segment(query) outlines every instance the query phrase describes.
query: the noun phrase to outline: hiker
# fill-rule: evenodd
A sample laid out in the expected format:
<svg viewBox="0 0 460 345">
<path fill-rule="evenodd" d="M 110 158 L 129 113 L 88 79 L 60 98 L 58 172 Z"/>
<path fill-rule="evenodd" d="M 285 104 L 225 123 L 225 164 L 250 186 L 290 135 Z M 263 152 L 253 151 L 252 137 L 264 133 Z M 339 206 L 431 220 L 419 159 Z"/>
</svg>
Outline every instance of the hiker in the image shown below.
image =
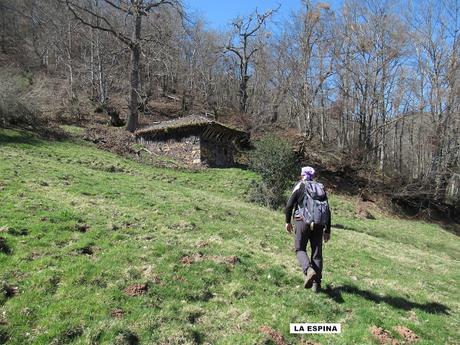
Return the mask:
<svg viewBox="0 0 460 345">
<path fill-rule="evenodd" d="M 323 185 L 314 181 L 315 171 L 313 167 L 303 167 L 301 170 L 301 179 L 295 186 L 287 204 L 285 211 L 286 221 L 285 228 L 288 233 L 292 233 L 293 227 L 291 221 L 293 208 L 295 211 L 295 247 L 297 260 L 305 276 L 304 288 L 311 288 L 315 292 L 319 292 L 321 288 L 322 269 L 323 265 L 322 250 L 322 241 L 326 242 L 330 239 L 331 223 L 331 215 L 325 191 Z M 307 257 L 306 249 L 308 241 L 310 241 L 311 251 L 311 258 Z"/>
</svg>

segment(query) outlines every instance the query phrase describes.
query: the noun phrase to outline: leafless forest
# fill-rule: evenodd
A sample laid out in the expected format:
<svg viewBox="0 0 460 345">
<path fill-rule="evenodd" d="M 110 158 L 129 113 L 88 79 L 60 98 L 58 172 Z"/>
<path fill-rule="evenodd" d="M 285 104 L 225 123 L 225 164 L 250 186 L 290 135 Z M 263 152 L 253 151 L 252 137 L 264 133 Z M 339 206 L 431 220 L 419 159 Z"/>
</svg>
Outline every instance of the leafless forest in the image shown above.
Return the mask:
<svg viewBox="0 0 460 345">
<path fill-rule="evenodd" d="M 347 158 L 378 174 L 398 180 L 407 194 L 425 195 L 432 200 L 444 199 L 450 183 L 460 172 L 460 78 L 459 57 L 460 2 L 456 0 L 385 1 L 381 0 L 345 0 L 340 9 L 333 9 L 325 2 L 303 1 L 301 11 L 281 19 L 278 7 L 263 13 L 256 10 L 229 23 L 226 31 L 212 31 L 205 26 L 203 18 L 195 18 L 179 0 L 0 0 L 0 20 L 1 106 L 6 119 L 6 109 L 19 99 L 24 106 L 35 107 L 43 114 L 58 117 L 66 114 L 77 119 L 90 119 L 95 108 L 110 109 L 126 118 L 126 130 L 133 131 L 155 113 L 155 103 L 163 99 L 176 101 L 180 106 L 178 114 L 209 113 L 224 123 L 227 118 L 239 118 L 251 132 L 274 130 L 300 134 L 308 142 L 344 153 Z M 19 71 L 26 77 L 34 75 L 26 92 L 20 91 L 12 76 Z"/>
</svg>

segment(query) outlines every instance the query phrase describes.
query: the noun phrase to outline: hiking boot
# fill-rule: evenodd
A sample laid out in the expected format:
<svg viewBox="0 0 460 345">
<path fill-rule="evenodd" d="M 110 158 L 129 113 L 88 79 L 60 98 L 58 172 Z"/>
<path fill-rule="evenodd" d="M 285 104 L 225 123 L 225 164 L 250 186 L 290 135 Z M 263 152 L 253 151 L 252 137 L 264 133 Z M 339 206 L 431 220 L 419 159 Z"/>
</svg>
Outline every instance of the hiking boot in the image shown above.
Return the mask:
<svg viewBox="0 0 460 345">
<path fill-rule="evenodd" d="M 319 293 L 321 290 L 321 283 L 315 281 L 314 283 L 313 281 L 312 287 L 312 291 L 315 293 Z"/>
<path fill-rule="evenodd" d="M 305 280 L 304 287 L 308 289 L 312 287 L 313 282 L 316 276 L 316 273 L 314 269 L 310 267 L 309 266 L 305 274 L 306 275 Z"/>
</svg>

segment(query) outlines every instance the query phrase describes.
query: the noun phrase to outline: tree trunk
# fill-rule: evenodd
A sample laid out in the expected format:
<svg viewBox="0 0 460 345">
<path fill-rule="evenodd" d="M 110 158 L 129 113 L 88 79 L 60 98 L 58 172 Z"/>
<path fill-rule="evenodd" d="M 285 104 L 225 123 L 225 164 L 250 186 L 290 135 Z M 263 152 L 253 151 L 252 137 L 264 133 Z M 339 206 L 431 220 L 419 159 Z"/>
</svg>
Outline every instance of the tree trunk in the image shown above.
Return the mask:
<svg viewBox="0 0 460 345">
<path fill-rule="evenodd" d="M 239 109 L 242 114 L 245 114 L 247 110 L 247 102 L 248 98 L 247 87 L 249 79 L 249 76 L 245 75 L 244 75 L 241 80 L 239 93 L 240 95 L 240 109 Z"/>
<path fill-rule="evenodd" d="M 67 54 L 67 65 L 69 73 L 69 96 L 71 101 L 74 101 L 76 97 L 74 92 L 73 85 L 73 69 L 72 52 L 71 54 L 72 48 L 72 37 L 71 24 L 69 20 L 68 27 L 68 39 L 66 52 Z"/>
<path fill-rule="evenodd" d="M 405 121 L 404 117 L 403 117 L 399 139 L 399 170 L 400 174 L 402 174 L 403 166 L 403 150 L 402 152 L 404 133 Z M 411 148 L 410 152 L 413 152 L 413 144 L 411 141 Z"/>
<path fill-rule="evenodd" d="M 133 132 L 136 130 L 138 123 L 138 109 L 139 87 L 140 83 L 139 74 L 140 57 L 141 49 L 140 45 L 141 23 L 141 14 L 137 12 L 135 19 L 135 25 L 133 33 L 133 44 L 130 46 L 131 50 L 131 62 L 130 91 L 130 97 L 129 106 L 130 112 L 128 116 L 127 127 L 127 131 Z"/>
<path fill-rule="evenodd" d="M 97 54 L 98 62 L 98 69 L 99 91 L 99 102 L 102 104 L 106 103 L 107 99 L 106 84 L 104 80 L 103 64 L 102 63 L 101 49 L 100 34 L 101 33 L 97 32 L 96 35 Z"/>
<path fill-rule="evenodd" d="M 321 120 L 320 118 L 321 124 L 321 144 L 324 144 L 325 142 L 325 109 L 324 98 L 323 89 L 321 89 Z"/>
<path fill-rule="evenodd" d="M 2 16 L 2 21 L 1 40 L 1 50 L 3 54 L 7 54 L 6 45 L 6 34 L 7 30 L 6 19 L 6 10 L 2 8 L 0 12 L 2 13 L 1 18 Z"/>
<path fill-rule="evenodd" d="M 96 85 L 95 73 L 94 68 L 95 70 L 94 57 L 94 29 L 90 28 L 90 66 L 91 86 L 91 99 L 92 101 L 96 100 L 97 96 Z"/>
</svg>

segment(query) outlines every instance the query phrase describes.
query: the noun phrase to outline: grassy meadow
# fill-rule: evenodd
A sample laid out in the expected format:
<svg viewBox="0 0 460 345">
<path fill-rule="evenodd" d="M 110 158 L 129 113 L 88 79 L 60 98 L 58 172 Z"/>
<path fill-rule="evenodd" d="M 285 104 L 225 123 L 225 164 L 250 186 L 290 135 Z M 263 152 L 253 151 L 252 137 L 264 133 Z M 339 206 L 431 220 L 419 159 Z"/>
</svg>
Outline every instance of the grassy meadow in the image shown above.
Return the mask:
<svg viewBox="0 0 460 345">
<path fill-rule="evenodd" d="M 356 217 L 357 199 L 339 195 L 330 195 L 334 225 L 331 241 L 324 246 L 323 292 L 316 295 L 302 288 L 302 276 L 296 262 L 292 238 L 284 230 L 284 215 L 247 202 L 245 197 L 252 180 L 259 178 L 253 172 L 237 169 L 212 169 L 193 171 L 156 168 L 96 149 L 93 145 L 76 139 L 61 141 L 45 141 L 25 132 L 0 129 L 0 276 L 1 280 L 0 311 L 0 344 L 344 344 L 414 343 L 419 344 L 460 344 L 460 244 L 457 236 L 433 224 L 396 218 L 370 205 L 375 221 Z M 334 322 L 342 324 L 342 333 L 337 335 L 289 335 L 290 322 Z M 413 337 L 403 337 L 397 327 L 409 328 Z M 385 330 L 381 337 L 373 335 L 376 326 Z"/>
</svg>

